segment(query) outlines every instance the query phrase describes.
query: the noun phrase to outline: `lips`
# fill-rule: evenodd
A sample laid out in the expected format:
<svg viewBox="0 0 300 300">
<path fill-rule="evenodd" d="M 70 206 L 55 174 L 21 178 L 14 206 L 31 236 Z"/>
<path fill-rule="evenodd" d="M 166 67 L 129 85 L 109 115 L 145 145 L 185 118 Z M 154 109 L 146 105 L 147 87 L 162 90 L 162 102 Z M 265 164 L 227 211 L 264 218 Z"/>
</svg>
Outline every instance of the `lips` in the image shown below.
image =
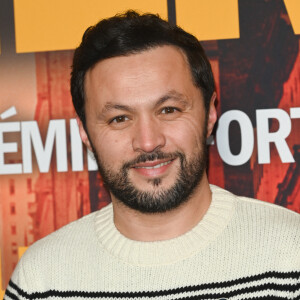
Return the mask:
<svg viewBox="0 0 300 300">
<path fill-rule="evenodd" d="M 169 160 L 164 162 L 159 163 L 156 161 L 143 163 L 135 165 L 134 168 L 138 168 L 137 169 L 141 168 L 150 169 L 154 169 L 159 168 L 170 163 L 173 160 Z"/>
<path fill-rule="evenodd" d="M 143 163 L 135 164 L 132 168 L 138 172 L 139 173 L 145 176 L 155 176 L 162 175 L 169 167 L 172 163 L 174 159 L 170 159 L 166 160 L 158 160 L 145 162 Z"/>
</svg>

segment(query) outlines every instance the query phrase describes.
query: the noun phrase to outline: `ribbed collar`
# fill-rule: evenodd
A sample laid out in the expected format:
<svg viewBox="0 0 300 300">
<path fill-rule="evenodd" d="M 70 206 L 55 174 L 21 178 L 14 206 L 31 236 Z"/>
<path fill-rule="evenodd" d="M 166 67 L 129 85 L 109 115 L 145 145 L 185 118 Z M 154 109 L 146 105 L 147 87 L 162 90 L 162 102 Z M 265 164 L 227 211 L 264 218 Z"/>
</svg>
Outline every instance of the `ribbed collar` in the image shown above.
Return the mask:
<svg viewBox="0 0 300 300">
<path fill-rule="evenodd" d="M 218 187 L 211 185 L 212 195 L 212 201 L 208 210 L 202 219 L 193 229 L 178 237 L 169 240 L 152 242 L 143 242 L 131 240 L 122 235 L 115 226 L 113 220 L 113 208 L 111 204 L 97 212 L 95 215 L 95 229 L 100 242 L 107 251 L 115 257 L 125 262 L 135 265 L 141 265 L 145 266 L 156 265 L 169 264 L 189 257 L 208 245 L 211 241 L 215 240 L 227 225 L 234 211 L 234 195 Z"/>
</svg>

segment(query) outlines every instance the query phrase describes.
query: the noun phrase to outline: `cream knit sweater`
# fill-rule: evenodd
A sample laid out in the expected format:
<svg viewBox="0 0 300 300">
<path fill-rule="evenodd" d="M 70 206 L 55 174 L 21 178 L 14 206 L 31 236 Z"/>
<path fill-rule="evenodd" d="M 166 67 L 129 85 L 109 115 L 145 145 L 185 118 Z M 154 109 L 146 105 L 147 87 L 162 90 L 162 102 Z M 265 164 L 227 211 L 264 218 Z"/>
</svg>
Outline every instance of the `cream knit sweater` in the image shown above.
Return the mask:
<svg viewBox="0 0 300 300">
<path fill-rule="evenodd" d="M 111 205 L 102 209 L 68 225 L 37 242 L 27 250 L 17 266 L 6 291 L 5 300 L 30 299 L 102 299 L 109 300 L 118 299 L 163 300 L 172 299 L 300 299 L 300 215 L 281 207 L 253 199 L 238 197 L 218 187 L 211 186 L 213 194 L 212 202 L 206 214 L 197 226 L 182 236 L 170 240 L 155 242 L 141 242 L 129 240 L 118 232 L 113 222 L 113 210 Z"/>
</svg>

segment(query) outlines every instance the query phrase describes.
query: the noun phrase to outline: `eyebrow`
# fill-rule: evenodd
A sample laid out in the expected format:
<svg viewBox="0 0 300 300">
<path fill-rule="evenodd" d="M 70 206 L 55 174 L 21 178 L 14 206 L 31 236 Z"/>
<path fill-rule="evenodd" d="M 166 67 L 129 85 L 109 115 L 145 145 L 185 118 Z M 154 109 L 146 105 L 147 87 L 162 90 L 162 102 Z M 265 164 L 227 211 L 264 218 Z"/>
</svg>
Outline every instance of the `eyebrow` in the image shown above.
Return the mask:
<svg viewBox="0 0 300 300">
<path fill-rule="evenodd" d="M 154 105 L 155 108 L 159 107 L 161 105 L 165 102 L 171 99 L 176 101 L 181 102 L 184 104 L 187 104 L 187 101 L 185 96 L 184 95 L 173 90 L 171 90 L 166 94 L 158 99 Z M 137 110 L 136 109 L 127 105 L 120 104 L 112 102 L 107 102 L 102 110 L 102 114 L 104 114 L 110 111 L 115 110 L 121 110 L 130 112 L 134 112 Z"/>
<path fill-rule="evenodd" d="M 176 90 L 171 90 L 165 95 L 158 99 L 159 100 L 155 103 L 155 107 L 157 107 L 161 105 L 168 100 L 172 99 L 173 100 L 180 102 L 184 103 L 182 104 L 187 104 L 187 101 L 186 96 L 180 93 L 175 91 Z"/>
<path fill-rule="evenodd" d="M 102 110 L 102 114 L 103 114 L 112 110 L 122 110 L 132 112 L 136 111 L 135 110 L 135 109 L 127 105 L 124 105 L 111 102 L 107 102 Z"/>
</svg>

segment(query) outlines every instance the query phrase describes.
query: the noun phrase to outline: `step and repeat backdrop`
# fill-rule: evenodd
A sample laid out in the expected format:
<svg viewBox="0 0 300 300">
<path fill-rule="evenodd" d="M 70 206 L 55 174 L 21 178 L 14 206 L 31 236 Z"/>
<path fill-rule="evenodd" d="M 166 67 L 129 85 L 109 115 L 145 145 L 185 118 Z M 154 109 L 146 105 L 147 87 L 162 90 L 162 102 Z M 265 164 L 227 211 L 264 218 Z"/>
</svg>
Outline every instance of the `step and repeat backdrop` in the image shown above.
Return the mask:
<svg viewBox="0 0 300 300">
<path fill-rule="evenodd" d="M 155 13 L 193 33 L 202 42 L 211 62 L 217 85 L 219 119 L 213 135 L 208 142 L 210 151 L 208 171 L 210 182 L 225 188 L 237 194 L 256 198 L 283 206 L 300 213 L 300 53 L 299 49 L 300 33 L 300 2 L 296 0 L 168 0 L 109 0 L 87 0 L 83 1 L 65 0 L 37 1 L 33 0 L 0 0 L 0 37 L 1 43 L 0 66 L 0 237 L 1 244 L 0 275 L 0 297 L 21 255 L 32 243 L 66 224 L 102 207 L 111 201 L 109 195 L 105 189 L 95 163 L 80 140 L 69 90 L 70 69 L 72 61 L 73 49 L 80 43 L 81 37 L 86 28 L 101 19 L 129 9 Z"/>
</svg>

